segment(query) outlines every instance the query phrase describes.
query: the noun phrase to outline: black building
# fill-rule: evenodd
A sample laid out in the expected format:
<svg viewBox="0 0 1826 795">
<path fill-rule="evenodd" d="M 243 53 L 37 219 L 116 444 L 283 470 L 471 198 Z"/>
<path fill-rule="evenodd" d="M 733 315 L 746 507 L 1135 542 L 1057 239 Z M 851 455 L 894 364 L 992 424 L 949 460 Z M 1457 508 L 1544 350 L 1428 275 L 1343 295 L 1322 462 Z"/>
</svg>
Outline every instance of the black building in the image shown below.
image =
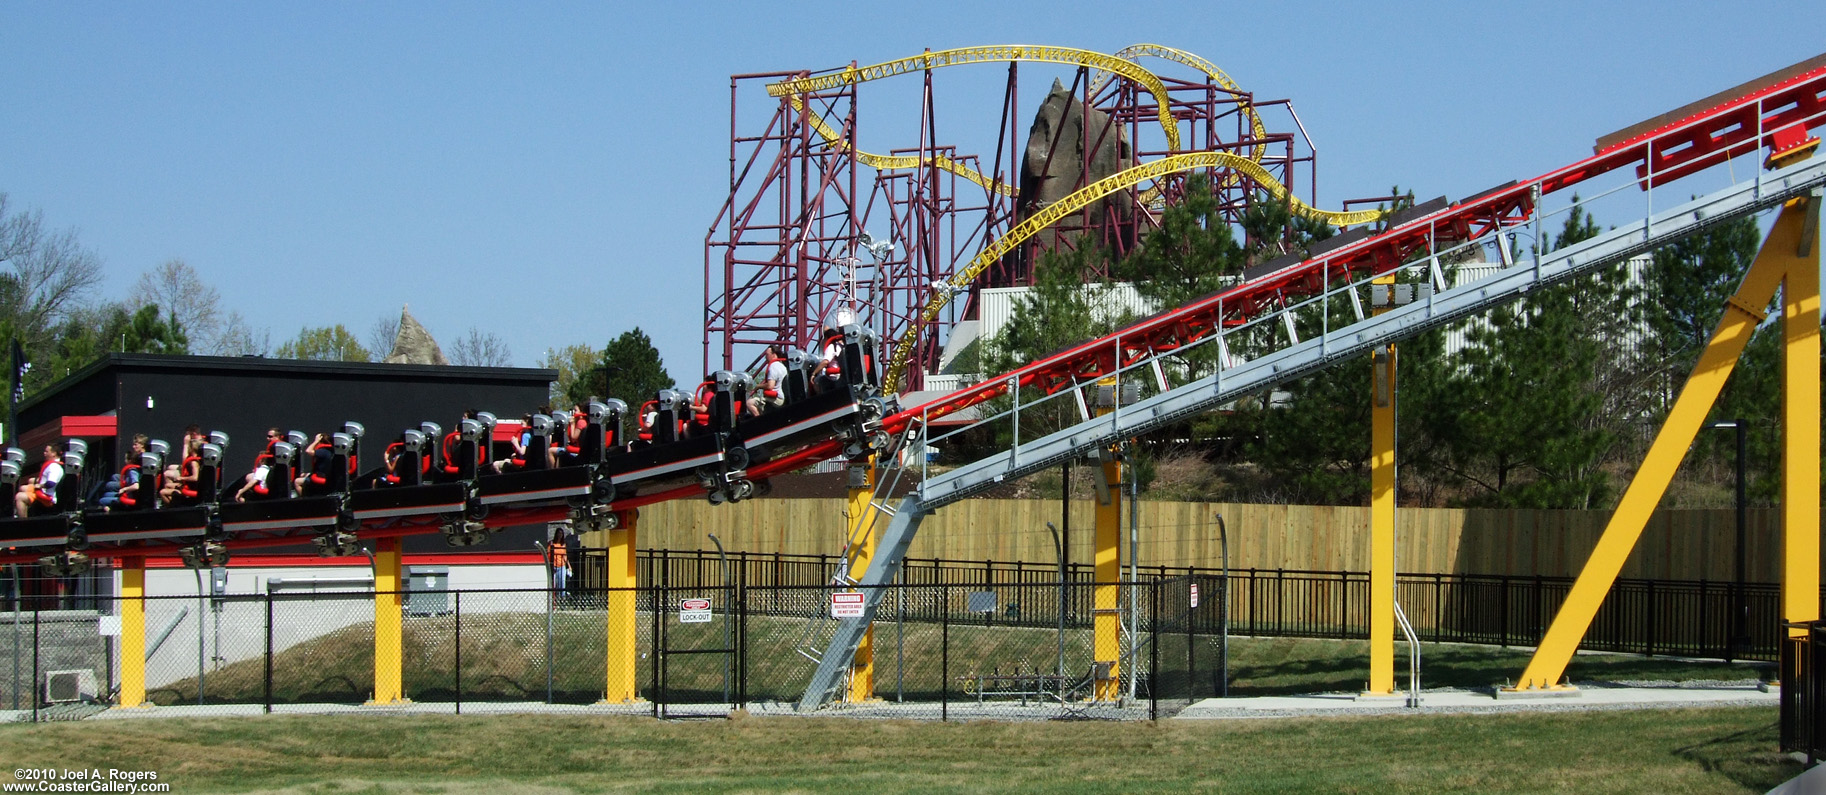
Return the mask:
<svg viewBox="0 0 1826 795">
<path fill-rule="evenodd" d="M 86 494 L 123 465 L 122 457 L 135 433 L 170 441 L 175 449 L 188 424 L 230 435 L 224 466 L 225 479 L 234 479 L 251 470 L 270 426 L 310 433 L 339 430 L 345 421 L 360 422 L 368 430 L 357 451 L 363 470 L 379 464 L 384 448 L 406 429 L 430 420 L 451 431 L 465 409 L 488 410 L 509 421 L 545 405 L 554 369 L 473 367 L 308 361 L 266 358 L 112 354 L 65 378 L 23 403 L 18 412 L 21 434 L 8 433 L 36 461 L 35 447 L 76 436 L 89 442 L 90 450 L 84 476 Z M 440 537 L 410 538 L 408 548 L 448 550 Z"/>
</svg>

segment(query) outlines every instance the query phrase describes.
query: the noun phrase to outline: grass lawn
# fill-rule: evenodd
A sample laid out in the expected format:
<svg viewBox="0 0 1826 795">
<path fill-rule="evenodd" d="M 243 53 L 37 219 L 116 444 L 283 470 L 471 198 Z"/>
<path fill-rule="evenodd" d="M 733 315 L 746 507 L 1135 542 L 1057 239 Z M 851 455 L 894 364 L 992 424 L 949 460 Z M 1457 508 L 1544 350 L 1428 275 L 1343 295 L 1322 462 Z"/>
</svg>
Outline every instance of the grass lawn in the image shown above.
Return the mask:
<svg viewBox="0 0 1826 795">
<path fill-rule="evenodd" d="M 1799 766 L 1778 754 L 1774 707 L 1488 715 L 1347 717 L 1228 721 L 956 723 L 743 717 L 730 720 L 664 723 L 642 718 L 551 716 L 286 716 L 222 719 L 165 719 L 0 726 L 0 748 L 9 766 L 152 770 L 176 792 L 409 793 L 867 791 L 901 792 L 1018 791 L 1071 793 L 1156 791 L 1337 792 L 1762 792 L 1799 772 Z"/>
</svg>

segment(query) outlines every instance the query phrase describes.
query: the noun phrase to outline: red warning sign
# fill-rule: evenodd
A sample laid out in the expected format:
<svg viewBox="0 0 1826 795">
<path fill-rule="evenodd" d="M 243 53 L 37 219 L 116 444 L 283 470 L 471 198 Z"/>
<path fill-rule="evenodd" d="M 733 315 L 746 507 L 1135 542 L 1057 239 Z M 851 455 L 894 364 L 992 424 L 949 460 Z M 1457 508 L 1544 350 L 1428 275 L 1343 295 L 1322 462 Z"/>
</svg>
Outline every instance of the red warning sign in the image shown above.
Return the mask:
<svg viewBox="0 0 1826 795">
<path fill-rule="evenodd" d="M 833 619 L 856 618 L 863 618 L 865 610 L 864 594 L 848 592 L 833 592 L 830 596 L 830 614 Z"/>
<path fill-rule="evenodd" d="M 679 623 L 703 623 L 712 621 L 712 601 L 707 598 L 687 598 L 681 600 L 679 604 Z"/>
</svg>

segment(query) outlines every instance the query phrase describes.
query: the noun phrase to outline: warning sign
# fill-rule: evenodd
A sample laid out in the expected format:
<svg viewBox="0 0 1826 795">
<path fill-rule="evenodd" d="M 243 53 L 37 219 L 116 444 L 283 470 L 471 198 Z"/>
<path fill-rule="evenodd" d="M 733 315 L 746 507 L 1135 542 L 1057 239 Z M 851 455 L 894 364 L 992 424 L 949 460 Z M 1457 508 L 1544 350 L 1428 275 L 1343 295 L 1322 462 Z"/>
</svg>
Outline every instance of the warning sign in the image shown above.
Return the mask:
<svg viewBox="0 0 1826 795">
<path fill-rule="evenodd" d="M 1196 582 L 1190 584 L 1189 589 L 1189 608 L 1195 608 L 1199 606 L 1199 586 Z"/>
<path fill-rule="evenodd" d="M 680 600 L 679 607 L 679 623 L 704 623 L 712 621 L 712 601 L 707 598 L 689 598 Z"/>
<path fill-rule="evenodd" d="M 834 592 L 830 596 L 830 614 L 833 619 L 860 618 L 864 617 L 864 593 Z"/>
</svg>

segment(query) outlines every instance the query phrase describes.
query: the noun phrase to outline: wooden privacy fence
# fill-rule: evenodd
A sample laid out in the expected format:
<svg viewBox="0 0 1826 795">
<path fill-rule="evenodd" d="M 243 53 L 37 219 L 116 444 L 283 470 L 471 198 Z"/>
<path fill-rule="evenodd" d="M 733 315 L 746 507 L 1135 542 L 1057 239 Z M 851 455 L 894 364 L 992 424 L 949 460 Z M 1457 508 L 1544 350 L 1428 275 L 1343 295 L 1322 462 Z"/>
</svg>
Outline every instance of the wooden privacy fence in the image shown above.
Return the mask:
<svg viewBox="0 0 1826 795">
<path fill-rule="evenodd" d="M 1359 507 L 1160 502 L 1142 500 L 1139 509 L 1137 562 L 1145 566 L 1217 568 L 1221 562 L 1215 515 L 1222 512 L 1228 528 L 1230 565 L 1234 569 L 1333 571 L 1368 570 L 1368 509 Z M 1408 508 L 1399 510 L 1399 568 L 1402 573 L 1576 576 L 1610 517 L 1608 511 L 1585 511 Z M 845 502 L 839 499 L 758 499 L 721 507 L 689 499 L 641 508 L 638 547 L 683 550 L 713 548 L 706 534 L 715 533 L 727 549 L 754 553 L 825 554 L 840 552 L 846 533 Z M 1059 500 L 983 500 L 955 502 L 926 518 L 908 554 L 916 558 L 1051 563 L 1057 560 L 1047 521 L 1065 528 Z M 1660 511 L 1652 518 L 1621 576 L 1626 578 L 1724 581 L 1734 579 L 1735 512 L 1730 509 Z M 1749 582 L 1779 582 L 1779 511 L 1754 508 L 1747 518 L 1746 566 Z M 1091 561 L 1094 502 L 1082 500 L 1072 503 L 1069 530 L 1070 560 Z M 1124 506 L 1123 551 L 1128 549 L 1127 510 Z M 603 541 L 592 536 L 585 542 L 595 547 Z"/>
</svg>

